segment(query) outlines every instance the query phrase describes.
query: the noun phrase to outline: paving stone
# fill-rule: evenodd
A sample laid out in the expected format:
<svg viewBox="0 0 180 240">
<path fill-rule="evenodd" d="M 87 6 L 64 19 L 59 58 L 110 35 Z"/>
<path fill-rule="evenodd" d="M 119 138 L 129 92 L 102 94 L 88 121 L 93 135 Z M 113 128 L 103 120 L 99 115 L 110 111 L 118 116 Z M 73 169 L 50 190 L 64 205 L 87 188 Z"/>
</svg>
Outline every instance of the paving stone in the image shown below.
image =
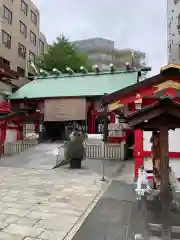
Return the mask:
<svg viewBox="0 0 180 240">
<path fill-rule="evenodd" d="M 23 240 L 24 238 L 24 237 L 16 235 L 12 235 L 4 232 L 0 232 L 0 240 Z"/>
<path fill-rule="evenodd" d="M 48 219 L 56 216 L 56 214 L 42 212 L 32 211 L 31 213 L 27 215 L 28 217 L 36 219 Z"/>
<path fill-rule="evenodd" d="M 4 221 L 5 223 L 10 224 L 17 222 L 21 217 L 14 215 L 5 215 L 7 216 L 5 220 Z"/>
<path fill-rule="evenodd" d="M 13 208 L 9 208 L 5 209 L 1 212 L 5 214 L 10 214 L 20 216 L 24 216 L 28 214 L 30 212 L 27 210 L 25 210 Z"/>
<path fill-rule="evenodd" d="M 77 222 L 78 218 L 68 218 L 68 217 L 61 215 L 64 217 L 50 220 L 41 220 L 37 222 L 38 223 L 34 225 L 34 227 L 46 229 L 50 230 L 61 231 L 68 231 L 69 227 L 74 225 Z"/>
<path fill-rule="evenodd" d="M 44 240 L 59 240 L 65 236 L 66 234 L 66 232 L 55 231 L 51 230 L 46 230 L 38 237 Z"/>
<path fill-rule="evenodd" d="M 27 238 L 22 239 L 25 240 L 41 240 L 43 239 L 37 238 L 25 237 Z"/>
<path fill-rule="evenodd" d="M 22 218 L 18 218 L 20 219 L 16 221 L 16 224 L 21 225 L 30 226 L 30 227 L 36 224 L 39 219 L 35 219 L 27 217 L 20 217 Z"/>
<path fill-rule="evenodd" d="M 0 223 L 9 224 L 3 231 L 1 235 L 10 237 L 9 236 L 11 230 L 11 236 L 25 233 L 33 229 L 40 228 L 48 230 L 66 232 L 70 230 L 97 195 L 105 184 L 99 181 L 100 177 L 99 174 L 94 172 L 89 169 L 74 170 L 64 169 L 50 170 L 26 169 L 22 168 L 12 168 L 0 167 Z M 26 235 L 33 239 L 37 237 Z M 2 237 L 3 240 L 10 239 L 6 237 Z M 22 238 L 22 236 L 18 236 L 18 240 Z"/>
<path fill-rule="evenodd" d="M 0 214 L 0 221 L 4 221 L 8 216 L 7 214 Z"/>
<path fill-rule="evenodd" d="M 15 198 L 10 196 L 6 196 L 2 198 L 1 201 L 6 202 L 10 202 L 10 203 L 18 201 L 18 198 Z"/>
<path fill-rule="evenodd" d="M 25 237 L 29 236 L 30 237 L 37 237 L 45 230 L 41 228 L 28 227 L 28 226 L 13 224 L 9 225 L 7 228 L 6 227 L 3 231 L 10 234 L 19 235 Z"/>
<path fill-rule="evenodd" d="M 172 226 L 172 232 L 176 233 L 180 233 L 180 226 Z"/>
<path fill-rule="evenodd" d="M 32 207 L 30 205 L 24 204 L 10 203 L 5 203 L 2 205 L 0 205 L 0 207 L 8 208 L 12 208 L 26 210 L 28 210 Z"/>
<path fill-rule="evenodd" d="M 4 222 L 0 222 L 0 232 L 2 230 L 9 225 L 8 223 Z"/>
</svg>

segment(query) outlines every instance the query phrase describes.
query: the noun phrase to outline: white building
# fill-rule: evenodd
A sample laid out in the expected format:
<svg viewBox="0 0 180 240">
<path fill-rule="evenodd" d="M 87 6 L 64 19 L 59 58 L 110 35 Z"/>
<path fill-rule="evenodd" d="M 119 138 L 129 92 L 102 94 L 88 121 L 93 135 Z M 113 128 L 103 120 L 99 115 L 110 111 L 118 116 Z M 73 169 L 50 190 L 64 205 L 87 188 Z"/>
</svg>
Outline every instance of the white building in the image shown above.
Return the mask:
<svg viewBox="0 0 180 240">
<path fill-rule="evenodd" d="M 171 63 L 175 63 L 180 64 L 180 0 L 167 0 L 167 30 L 168 48 L 168 62 Z"/>
<path fill-rule="evenodd" d="M 91 38 L 87 39 L 75 41 L 72 43 L 75 44 L 78 50 L 83 52 L 88 55 L 88 57 L 93 66 L 97 64 L 101 70 L 109 70 L 109 64 L 112 63 L 114 64 L 116 68 L 123 68 L 126 62 L 132 63 L 134 66 L 139 68 L 146 60 L 146 54 L 140 51 L 137 51 L 133 49 L 119 49 L 115 48 L 115 44 L 114 41 L 102 38 Z"/>
</svg>

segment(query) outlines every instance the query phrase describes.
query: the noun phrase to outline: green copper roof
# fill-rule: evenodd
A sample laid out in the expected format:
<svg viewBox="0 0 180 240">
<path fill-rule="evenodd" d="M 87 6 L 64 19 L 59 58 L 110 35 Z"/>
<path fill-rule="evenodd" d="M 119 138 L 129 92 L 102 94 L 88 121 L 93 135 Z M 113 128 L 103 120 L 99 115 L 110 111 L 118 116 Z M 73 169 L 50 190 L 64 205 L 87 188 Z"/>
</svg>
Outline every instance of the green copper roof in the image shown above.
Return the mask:
<svg viewBox="0 0 180 240">
<path fill-rule="evenodd" d="M 36 79 L 22 87 L 10 96 L 10 99 L 19 99 L 28 98 L 32 99 L 39 98 L 64 97 L 68 97 L 73 96 L 71 97 L 88 96 L 101 96 L 105 93 L 109 94 L 113 92 L 117 91 L 133 84 L 137 82 L 137 72 L 117 72 L 113 73 L 109 73 L 91 74 L 59 77 L 51 76 L 52 77 L 40 78 Z"/>
</svg>

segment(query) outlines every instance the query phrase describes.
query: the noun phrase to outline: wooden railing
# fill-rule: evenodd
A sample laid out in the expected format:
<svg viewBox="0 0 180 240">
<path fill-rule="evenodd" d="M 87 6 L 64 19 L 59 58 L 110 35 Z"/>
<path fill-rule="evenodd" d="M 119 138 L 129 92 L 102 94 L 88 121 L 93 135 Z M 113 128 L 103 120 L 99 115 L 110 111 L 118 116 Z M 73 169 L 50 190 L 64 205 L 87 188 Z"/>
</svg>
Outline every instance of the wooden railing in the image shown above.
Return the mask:
<svg viewBox="0 0 180 240">
<path fill-rule="evenodd" d="M 27 139 L 17 141 L 9 142 L 5 142 L 5 143 L 0 145 L 0 159 L 4 156 L 10 156 L 18 154 L 27 150 L 30 148 L 32 148 L 39 144 L 39 142 L 37 138 L 32 138 L 32 136 L 29 138 L 25 138 Z M 38 135 L 34 134 L 35 137 L 38 137 L 36 136 Z"/>
<path fill-rule="evenodd" d="M 94 144 L 86 143 L 85 146 L 85 159 L 97 159 L 106 160 L 124 160 L 124 144 L 103 144 L 105 143 L 99 144 Z M 69 144 L 67 143 L 69 142 L 65 143 L 58 148 L 57 149 L 57 153 L 54 155 L 57 155 L 56 163 L 56 167 L 57 166 L 66 161 L 65 158 L 66 144 Z"/>
<path fill-rule="evenodd" d="M 18 75 L 16 71 L 12 70 L 9 64 L 3 62 L 1 58 L 0 59 L 0 75 L 3 76 L 4 76 L 12 78 L 18 78 Z"/>
<path fill-rule="evenodd" d="M 6 156 L 10 156 L 18 154 L 36 146 L 38 143 L 39 142 L 35 140 L 31 141 L 21 140 L 23 141 L 9 142 L 5 143 L 4 146 L 4 151 L 3 155 Z"/>
<path fill-rule="evenodd" d="M 103 144 L 87 144 L 85 145 L 86 151 L 85 151 L 86 153 L 85 158 L 92 159 L 100 159 L 119 160 L 123 160 L 124 151 L 123 150 L 123 145 L 121 144 L 107 144 L 101 143 Z"/>
</svg>

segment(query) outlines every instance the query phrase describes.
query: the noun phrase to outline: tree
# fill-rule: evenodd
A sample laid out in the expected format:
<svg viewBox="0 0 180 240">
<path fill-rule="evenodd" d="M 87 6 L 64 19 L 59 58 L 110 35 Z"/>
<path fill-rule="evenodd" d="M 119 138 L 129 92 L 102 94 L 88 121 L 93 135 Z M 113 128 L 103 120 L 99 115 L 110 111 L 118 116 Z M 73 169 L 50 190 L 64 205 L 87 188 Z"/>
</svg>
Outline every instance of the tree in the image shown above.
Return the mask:
<svg viewBox="0 0 180 240">
<path fill-rule="evenodd" d="M 62 72 L 65 72 L 67 66 L 74 70 L 75 72 L 79 72 L 80 71 L 80 67 L 83 66 L 87 69 L 89 69 L 90 65 L 88 63 L 88 57 L 82 53 L 78 52 L 75 45 L 72 44 L 67 38 L 62 35 L 62 36 L 56 38 L 56 40 L 52 44 L 48 46 L 48 48 L 47 52 L 43 54 L 37 59 L 37 63 L 36 64 L 38 67 L 50 72 L 55 68 Z"/>
</svg>

